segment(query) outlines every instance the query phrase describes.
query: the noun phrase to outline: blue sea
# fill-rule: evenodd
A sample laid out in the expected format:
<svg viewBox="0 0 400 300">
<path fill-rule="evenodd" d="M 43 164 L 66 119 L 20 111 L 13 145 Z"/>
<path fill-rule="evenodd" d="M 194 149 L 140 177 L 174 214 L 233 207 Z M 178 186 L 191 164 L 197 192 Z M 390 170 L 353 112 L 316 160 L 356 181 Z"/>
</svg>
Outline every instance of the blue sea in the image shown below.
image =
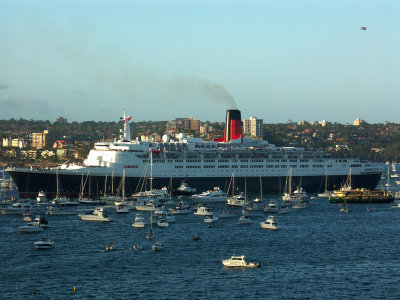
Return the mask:
<svg viewBox="0 0 400 300">
<path fill-rule="evenodd" d="M 150 228 L 136 229 L 131 226 L 135 215 L 134 210 L 124 216 L 111 213 L 112 223 L 93 223 L 81 221 L 77 216 L 47 216 L 50 227 L 41 233 L 19 234 L 16 227 L 24 224 L 22 216 L 0 215 L 1 246 L 0 257 L 0 299 L 229 299 L 400 299 L 400 258 L 399 254 L 400 238 L 400 210 L 391 208 L 390 204 L 373 205 L 371 211 L 367 211 L 367 205 L 352 205 L 350 214 L 340 214 L 338 205 L 330 204 L 328 200 L 315 198 L 308 209 L 293 210 L 287 214 L 277 216 L 281 229 L 277 231 L 268 231 L 260 228 L 259 222 L 264 221 L 268 215 L 263 212 L 253 212 L 254 223 L 249 225 L 237 225 L 241 209 L 236 209 L 238 217 L 219 220 L 217 228 L 209 228 L 200 217 L 192 215 L 177 215 L 177 221 L 165 229 L 154 227 L 155 239 L 149 242 L 145 237 Z M 247 260 L 261 263 L 261 267 L 253 269 L 226 269 L 220 261 L 233 255 L 246 255 Z M 35 250 L 33 243 L 43 236 L 55 240 L 55 248 L 50 250 Z M 164 251 L 152 252 L 151 247 L 155 240 L 164 242 Z M 116 250 L 105 252 L 105 247 L 110 241 L 116 244 Z M 142 246 L 142 251 L 134 251 L 130 248 L 136 244 Z M 196 234 L 202 238 L 197 241 L 193 240 Z"/>
</svg>

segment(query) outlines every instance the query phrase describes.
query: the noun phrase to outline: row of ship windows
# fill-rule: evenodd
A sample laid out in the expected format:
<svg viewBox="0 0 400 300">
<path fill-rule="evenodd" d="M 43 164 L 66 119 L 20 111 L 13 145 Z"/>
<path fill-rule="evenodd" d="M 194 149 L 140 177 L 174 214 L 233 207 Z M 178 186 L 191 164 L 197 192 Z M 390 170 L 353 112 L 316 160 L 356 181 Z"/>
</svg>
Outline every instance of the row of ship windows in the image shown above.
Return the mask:
<svg viewBox="0 0 400 300">
<path fill-rule="evenodd" d="M 265 162 L 287 162 L 287 160 L 286 159 L 278 160 L 274 160 L 266 159 Z M 200 163 L 203 161 L 199 160 L 191 160 L 189 159 L 185 161 L 189 163 Z M 165 163 L 165 162 L 164 158 L 160 160 L 153 160 L 153 163 Z M 204 163 L 214 163 L 216 160 L 206 159 L 205 158 Z M 264 160 L 250 160 L 250 162 L 264 162 Z M 175 162 L 179 163 L 183 163 L 184 161 L 185 160 L 180 160 L 176 159 Z M 219 162 L 229 162 L 229 160 L 217 160 Z M 324 160 L 313 160 L 313 162 L 324 162 Z M 171 159 L 167 161 L 169 162 L 167 163 L 172 163 L 175 161 Z M 249 162 L 249 160 L 240 160 L 240 162 Z M 289 160 L 289 162 L 298 162 L 298 160 Z M 300 162 L 309 162 L 309 160 L 300 160 Z M 143 164 L 148 162 L 147 158 L 146 160 L 143 160 Z M 230 162 L 238 162 L 238 160 L 233 160 Z M 361 168 L 361 165 L 353 165 L 356 166 L 360 166 Z M 343 162 L 347 162 L 344 159 Z"/>
<path fill-rule="evenodd" d="M 230 168 L 234 169 L 243 168 L 252 168 L 261 169 L 265 167 L 262 165 L 240 165 L 242 166 L 234 165 L 231 166 L 227 165 L 217 165 L 219 166 L 213 165 L 204 165 L 204 168 L 219 168 L 217 169 Z M 291 166 L 283 165 L 266 165 L 265 168 L 289 168 L 287 167 L 293 168 L 297 168 L 297 165 L 289 165 Z M 181 166 L 183 165 L 178 165 L 174 167 L 177 169 L 187 168 L 188 169 L 198 169 L 203 167 L 196 165 Z M 322 165 L 314 165 L 311 167 L 316 168 L 324 168 L 324 166 Z M 298 167 L 303 168 L 308 168 L 311 166 L 307 165 L 301 165 Z M 328 167 L 332 167 L 332 165 L 328 165 Z"/>
</svg>

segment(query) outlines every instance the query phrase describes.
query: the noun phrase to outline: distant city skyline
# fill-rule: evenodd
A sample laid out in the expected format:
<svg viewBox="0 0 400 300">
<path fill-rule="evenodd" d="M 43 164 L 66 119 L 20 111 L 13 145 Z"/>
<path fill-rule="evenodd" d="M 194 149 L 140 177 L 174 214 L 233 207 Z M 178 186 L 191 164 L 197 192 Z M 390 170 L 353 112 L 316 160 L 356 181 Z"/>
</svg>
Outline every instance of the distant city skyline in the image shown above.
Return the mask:
<svg viewBox="0 0 400 300">
<path fill-rule="evenodd" d="M 70 121 L 117 121 L 123 110 L 133 115 L 133 121 L 166 121 L 191 116 L 202 121 L 224 122 L 226 109 L 235 108 L 241 110 L 242 119 L 254 116 L 270 123 L 301 122 L 325 121 L 352 124 L 355 119 L 359 118 L 369 123 L 400 122 L 400 40 L 400 2 L 395 0 L 381 1 L 330 0 L 286 1 L 155 1 L 95 0 L 49 1 L 1 0 L 0 6 L 0 119 L 18 118 L 55 121 L 60 116 Z"/>
</svg>

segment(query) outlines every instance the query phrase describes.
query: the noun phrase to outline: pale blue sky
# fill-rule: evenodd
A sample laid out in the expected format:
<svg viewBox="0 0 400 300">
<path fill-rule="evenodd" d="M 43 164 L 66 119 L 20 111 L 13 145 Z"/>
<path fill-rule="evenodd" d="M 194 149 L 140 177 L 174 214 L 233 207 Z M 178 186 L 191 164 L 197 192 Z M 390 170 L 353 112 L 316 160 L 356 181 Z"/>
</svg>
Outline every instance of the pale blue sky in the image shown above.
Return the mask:
<svg viewBox="0 0 400 300">
<path fill-rule="evenodd" d="M 354 1 L 350 0 L 246 1 L 142 1 L 36 0 L 0 0 L 0 119 L 18 118 L 55 120 L 59 115 L 72 120 L 117 120 L 124 108 L 133 115 L 134 121 L 151 120 L 164 120 L 192 116 L 203 121 L 224 121 L 225 109 L 236 107 L 242 111 L 242 118 L 255 116 L 267 123 L 308 120 L 325 120 L 344 123 L 351 122 L 358 117 L 371 123 L 400 121 L 400 0 Z M 360 26 L 367 26 L 367 31 L 361 31 Z"/>
</svg>

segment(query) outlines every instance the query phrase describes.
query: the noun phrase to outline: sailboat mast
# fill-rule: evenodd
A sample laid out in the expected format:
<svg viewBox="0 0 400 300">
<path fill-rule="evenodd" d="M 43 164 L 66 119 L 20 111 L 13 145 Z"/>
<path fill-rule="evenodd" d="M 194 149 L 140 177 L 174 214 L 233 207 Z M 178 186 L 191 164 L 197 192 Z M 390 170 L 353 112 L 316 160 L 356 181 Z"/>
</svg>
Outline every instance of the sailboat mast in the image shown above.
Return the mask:
<svg viewBox="0 0 400 300">
<path fill-rule="evenodd" d="M 150 150 L 150 191 L 154 190 L 153 189 L 152 185 L 153 181 L 152 171 L 153 167 L 153 158 L 152 154 L 153 154 L 152 150 Z"/>
</svg>

